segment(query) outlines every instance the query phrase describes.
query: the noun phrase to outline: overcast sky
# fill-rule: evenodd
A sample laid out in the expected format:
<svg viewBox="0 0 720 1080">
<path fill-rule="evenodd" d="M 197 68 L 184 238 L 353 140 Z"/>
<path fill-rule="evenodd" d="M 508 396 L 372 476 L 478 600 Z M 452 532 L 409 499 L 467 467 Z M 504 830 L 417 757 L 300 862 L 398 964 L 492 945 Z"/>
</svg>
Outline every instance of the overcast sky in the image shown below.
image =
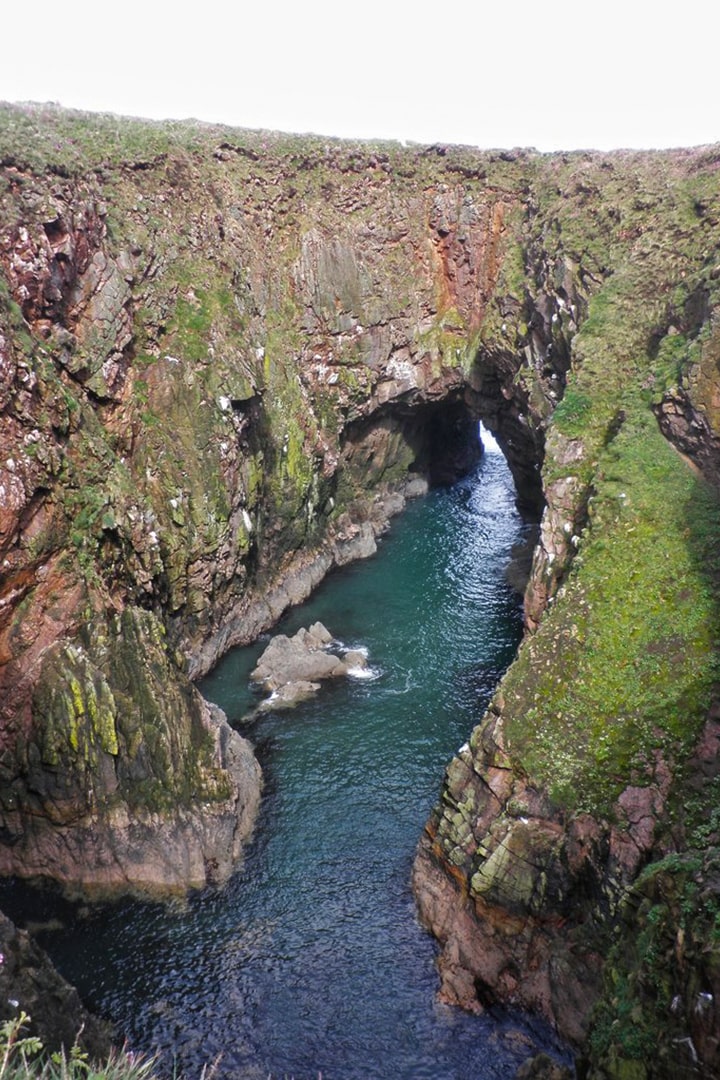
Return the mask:
<svg viewBox="0 0 720 1080">
<path fill-rule="evenodd" d="M 353 137 L 469 143 L 483 148 L 533 146 L 541 150 L 592 148 L 687 146 L 720 141 L 719 39 L 720 5 L 714 0 L 686 0 L 681 4 L 625 0 L 530 3 L 526 0 L 448 0 L 430 5 L 396 0 L 362 0 L 354 5 L 319 0 L 289 3 L 273 0 L 203 0 L 188 6 L 164 0 L 66 0 L 4 1 L 1 21 L 3 45 L 0 69 L 0 101 L 56 101 L 65 106 L 159 119 L 192 117 L 240 126 Z"/>
</svg>

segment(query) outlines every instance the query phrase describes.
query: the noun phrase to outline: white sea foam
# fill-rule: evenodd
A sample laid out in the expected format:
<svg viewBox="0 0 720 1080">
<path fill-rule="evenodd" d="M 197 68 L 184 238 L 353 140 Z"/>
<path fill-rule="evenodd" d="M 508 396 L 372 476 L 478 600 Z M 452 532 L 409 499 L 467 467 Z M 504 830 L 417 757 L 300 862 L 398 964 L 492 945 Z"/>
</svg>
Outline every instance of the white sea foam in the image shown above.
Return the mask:
<svg viewBox="0 0 720 1080">
<path fill-rule="evenodd" d="M 343 653 L 352 652 L 359 653 L 367 658 L 369 654 L 369 650 L 366 646 L 358 644 L 348 643 L 339 639 L 335 638 L 328 644 L 327 648 Z"/>
<path fill-rule="evenodd" d="M 405 675 L 405 685 L 401 687 L 389 687 L 384 692 L 389 695 L 394 696 L 401 696 L 408 693 L 417 687 L 418 683 L 414 676 L 412 671 L 407 670 L 402 673 Z M 401 676 L 400 672 L 397 674 Z"/>
<path fill-rule="evenodd" d="M 349 677 L 361 680 L 374 680 L 379 678 L 382 673 L 380 669 L 369 667 L 356 667 L 348 668 L 347 675 Z"/>
</svg>

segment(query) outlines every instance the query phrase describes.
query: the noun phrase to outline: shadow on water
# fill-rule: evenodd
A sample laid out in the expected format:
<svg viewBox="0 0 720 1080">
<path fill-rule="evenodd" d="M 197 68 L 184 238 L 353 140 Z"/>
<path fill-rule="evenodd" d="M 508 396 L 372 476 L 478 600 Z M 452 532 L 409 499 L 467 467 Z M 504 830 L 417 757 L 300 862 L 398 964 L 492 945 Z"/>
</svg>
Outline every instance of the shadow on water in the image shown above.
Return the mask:
<svg viewBox="0 0 720 1080">
<path fill-rule="evenodd" d="M 199 1076 L 203 1065 L 221 1055 L 217 1077 L 363 1078 L 422 1080 L 507 1080 L 528 1055 L 554 1046 L 551 1034 L 538 1022 L 504 1013 L 476 1018 L 436 1003 L 435 943 L 418 926 L 408 881 L 416 843 L 438 793 L 446 762 L 480 718 L 497 681 L 514 655 L 521 633 L 519 602 L 504 578 L 504 567 L 523 531 L 508 470 L 500 453 L 487 453 L 472 478 L 410 505 L 371 560 L 337 573 L 281 625 L 288 633 L 319 618 L 346 644 L 366 646 L 377 678 L 334 685 L 291 712 L 262 715 L 246 733 L 255 744 L 266 775 L 265 804 L 245 864 L 222 891 L 198 894 L 176 908 L 130 902 L 75 912 L 63 928 L 42 934 L 42 942 L 90 1004 L 113 1018 L 134 1047 L 160 1052 L 167 1075 Z M 263 644 L 230 654 L 200 689 L 238 722 L 255 702 L 246 679 Z"/>
</svg>

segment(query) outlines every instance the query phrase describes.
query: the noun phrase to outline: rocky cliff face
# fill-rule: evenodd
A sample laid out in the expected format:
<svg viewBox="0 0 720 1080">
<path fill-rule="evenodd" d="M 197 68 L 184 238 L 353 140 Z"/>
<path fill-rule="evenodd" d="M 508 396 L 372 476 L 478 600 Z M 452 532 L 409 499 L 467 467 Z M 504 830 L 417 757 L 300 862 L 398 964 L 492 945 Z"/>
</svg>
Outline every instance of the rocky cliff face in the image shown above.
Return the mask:
<svg viewBox="0 0 720 1080">
<path fill-rule="evenodd" d="M 481 417 L 499 439 L 514 472 L 521 506 L 542 519 L 526 601 L 527 639 L 485 718 L 454 761 L 418 857 L 414 879 L 423 917 L 443 942 L 443 995 L 470 1008 L 500 999 L 541 1010 L 588 1052 L 588 1068 L 645 1068 L 647 1039 L 688 1039 L 707 1069 L 715 1067 L 713 1043 L 691 1026 L 696 994 L 715 994 L 697 963 L 712 906 L 716 740 L 713 733 L 717 628 L 717 299 L 720 192 L 715 151 L 604 155 L 485 154 L 460 148 L 356 145 L 181 125 L 161 126 L 45 110 L 0 110 L 0 397 L 4 455 L 0 465 L 0 724 L 0 868 L 5 873 L 52 876 L 70 888 L 167 890 L 226 878 L 251 827 L 261 782 L 249 746 L 201 701 L 191 684 L 232 644 L 250 640 L 314 587 L 331 566 L 374 551 L 375 537 L 410 492 L 464 471 L 477 451 L 467 434 Z M 664 953 L 674 929 L 686 935 L 682 987 L 629 973 L 621 944 L 636 926 L 661 928 Z"/>
<path fill-rule="evenodd" d="M 547 434 L 543 474 L 546 505 L 526 599 L 527 638 L 485 717 L 448 769 L 442 799 L 426 829 L 415 868 L 415 885 L 424 919 L 444 944 L 440 965 L 444 998 L 477 1009 L 499 999 L 541 1011 L 580 1047 L 583 1076 L 718 1076 L 716 940 L 708 928 L 720 909 L 714 869 L 718 838 L 714 807 L 718 770 L 717 709 L 717 421 L 710 387 L 717 385 L 714 245 L 719 209 L 712 152 L 666 159 L 654 178 L 636 158 L 629 193 L 600 182 L 618 163 L 605 160 L 583 170 L 594 217 L 611 209 L 618 233 L 605 251 L 612 272 L 590 300 L 584 322 L 571 341 L 571 373 Z"/>
<path fill-rule="evenodd" d="M 76 990 L 61 978 L 46 955 L 25 931 L 18 930 L 7 917 L 0 915 L 0 1022 L 17 1021 L 23 1011 L 29 1017 L 28 1026 L 23 1028 L 23 1035 L 33 1035 L 40 1039 L 45 1049 L 51 1053 L 64 1049 L 69 1054 L 75 1043 L 94 1060 L 107 1059 L 111 1049 L 111 1026 L 99 1020 L 85 1009 Z"/>
<path fill-rule="evenodd" d="M 491 406 L 513 455 L 525 501 L 537 505 L 541 495 L 537 473 L 528 462 L 542 443 L 513 350 L 475 367 L 479 331 L 501 276 L 505 248 L 516 243 L 510 220 L 522 202 L 521 163 L 433 149 L 409 152 L 190 128 L 167 129 L 52 111 L 7 109 L 2 116 L 2 416 L 2 690 L 3 758 L 1 871 L 28 876 L 46 874 L 72 887 L 164 889 L 224 879 L 252 825 L 260 781 L 248 746 L 200 701 L 189 680 L 205 672 L 231 644 L 250 640 L 311 591 L 331 566 L 374 551 L 375 538 L 410 490 L 468 468 L 477 450 L 467 430 Z"/>
</svg>

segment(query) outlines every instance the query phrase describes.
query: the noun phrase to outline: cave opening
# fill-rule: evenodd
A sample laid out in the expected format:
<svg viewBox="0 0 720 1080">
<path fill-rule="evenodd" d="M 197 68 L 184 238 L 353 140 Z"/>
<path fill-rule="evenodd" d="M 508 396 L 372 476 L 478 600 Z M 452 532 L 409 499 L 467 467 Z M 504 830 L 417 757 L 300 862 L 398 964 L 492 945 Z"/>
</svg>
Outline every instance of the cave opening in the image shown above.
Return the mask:
<svg viewBox="0 0 720 1080">
<path fill-rule="evenodd" d="M 543 448 L 539 434 L 532 431 L 525 418 L 511 403 L 476 392 L 469 387 L 439 400 L 416 403 L 393 403 L 369 417 L 352 423 L 347 427 L 343 443 L 343 467 L 358 478 L 397 479 L 418 477 L 432 487 L 450 486 L 473 471 L 484 452 L 481 424 L 487 441 L 502 452 L 511 471 L 515 485 L 517 508 L 527 522 L 539 522 L 544 506 L 541 475 Z"/>
</svg>

